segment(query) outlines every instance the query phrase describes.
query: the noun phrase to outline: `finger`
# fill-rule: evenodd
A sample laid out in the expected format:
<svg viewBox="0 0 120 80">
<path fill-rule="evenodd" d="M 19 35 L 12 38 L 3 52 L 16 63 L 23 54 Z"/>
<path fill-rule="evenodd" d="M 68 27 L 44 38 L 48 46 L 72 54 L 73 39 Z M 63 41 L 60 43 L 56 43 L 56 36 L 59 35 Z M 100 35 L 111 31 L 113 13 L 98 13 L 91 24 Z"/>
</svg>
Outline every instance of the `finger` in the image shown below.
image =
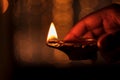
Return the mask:
<svg viewBox="0 0 120 80">
<path fill-rule="evenodd" d="M 64 40 L 67 40 L 65 41 L 70 40 L 74 40 L 78 39 L 82 37 L 87 33 L 88 35 L 88 33 L 86 32 L 93 31 L 93 29 L 96 36 L 96 30 L 101 27 L 102 27 L 101 23 L 102 25 L 102 16 L 101 18 L 100 14 L 101 16 L 100 11 L 97 12 L 93 13 L 89 15 L 88 15 L 82 19 L 80 19 L 82 20 L 78 22 L 71 30 L 65 37 Z M 91 33 L 90 34 L 92 37 Z M 99 34 L 98 32 L 97 34 Z"/>
<path fill-rule="evenodd" d="M 86 33 L 87 31 L 84 21 L 81 21 L 73 27 L 69 33 L 65 36 L 64 40 L 67 41 L 75 41 L 80 39 L 82 35 Z"/>
<path fill-rule="evenodd" d="M 90 31 L 86 33 L 85 33 L 83 37 L 83 38 L 87 39 L 91 39 L 92 38 L 93 40 L 94 37 L 92 32 Z"/>
<path fill-rule="evenodd" d="M 110 43 L 108 43 L 109 39 L 110 37 L 111 39 L 111 35 L 109 34 L 105 34 L 103 35 L 99 38 L 97 42 L 97 46 L 101 49 L 107 48 L 108 45 L 106 45 Z"/>
<path fill-rule="evenodd" d="M 2 0 L 2 13 L 5 13 L 7 10 L 9 5 L 8 0 Z"/>
<path fill-rule="evenodd" d="M 99 38 L 98 42 L 98 46 L 101 54 L 106 61 L 109 62 L 115 62 L 119 60 L 120 60 L 120 42 L 119 44 L 120 38 L 120 31 L 119 31 L 112 33 L 103 35 L 103 36 Z"/>
<path fill-rule="evenodd" d="M 97 44 L 100 49 L 108 50 L 113 49 L 120 46 L 120 42 L 119 44 L 120 38 L 120 31 L 118 31 L 111 33 L 102 35 L 98 40 Z"/>
</svg>

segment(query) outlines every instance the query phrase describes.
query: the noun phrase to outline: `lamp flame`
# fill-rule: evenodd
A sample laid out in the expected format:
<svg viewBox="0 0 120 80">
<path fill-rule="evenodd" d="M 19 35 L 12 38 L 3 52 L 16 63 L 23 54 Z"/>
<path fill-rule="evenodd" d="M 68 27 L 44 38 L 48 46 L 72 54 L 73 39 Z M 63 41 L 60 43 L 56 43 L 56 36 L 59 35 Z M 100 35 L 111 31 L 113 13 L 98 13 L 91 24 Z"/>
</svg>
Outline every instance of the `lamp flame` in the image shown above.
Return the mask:
<svg viewBox="0 0 120 80">
<path fill-rule="evenodd" d="M 55 27 L 56 26 L 52 23 L 54 22 L 52 22 L 49 29 L 47 39 L 47 41 L 51 40 L 58 39 L 57 33 Z"/>
</svg>

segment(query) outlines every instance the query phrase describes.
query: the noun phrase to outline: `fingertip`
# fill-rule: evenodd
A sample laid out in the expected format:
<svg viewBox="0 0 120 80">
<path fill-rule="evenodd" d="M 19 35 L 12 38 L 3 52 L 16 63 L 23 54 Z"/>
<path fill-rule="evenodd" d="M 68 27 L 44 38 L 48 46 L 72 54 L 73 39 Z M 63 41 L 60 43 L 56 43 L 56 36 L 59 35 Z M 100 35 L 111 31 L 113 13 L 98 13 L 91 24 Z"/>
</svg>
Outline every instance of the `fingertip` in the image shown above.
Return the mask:
<svg viewBox="0 0 120 80">
<path fill-rule="evenodd" d="M 100 50 L 104 51 L 108 51 L 113 50 L 116 46 L 114 44 L 115 39 L 114 41 L 114 35 L 112 34 L 106 34 L 102 36 L 98 39 L 97 45 Z"/>
<path fill-rule="evenodd" d="M 66 42 L 72 42 L 79 41 L 79 39 L 80 38 L 76 37 L 77 36 L 72 33 L 70 33 L 66 35 L 63 40 Z"/>
<path fill-rule="evenodd" d="M 112 33 L 106 34 L 104 35 L 99 38 L 97 44 L 99 48 L 99 50 L 103 58 L 108 62 L 109 62 L 109 63 L 118 61 L 120 58 L 120 53 L 119 55 L 120 51 L 120 47 L 119 49 L 120 45 L 119 47 L 119 39 L 120 41 L 118 31 L 117 33 L 115 32 L 116 33 Z"/>
<path fill-rule="evenodd" d="M 108 35 L 109 34 L 105 34 L 103 35 L 98 39 L 97 44 L 98 48 L 102 48 L 104 43 L 105 43 L 105 39 Z"/>
<path fill-rule="evenodd" d="M 74 38 L 72 34 L 67 34 L 64 38 L 63 40 L 66 42 L 69 41 L 73 40 Z"/>
<path fill-rule="evenodd" d="M 9 4 L 8 0 L 3 0 L 2 5 L 3 3 L 2 9 L 2 13 L 5 13 L 7 11 Z"/>
</svg>

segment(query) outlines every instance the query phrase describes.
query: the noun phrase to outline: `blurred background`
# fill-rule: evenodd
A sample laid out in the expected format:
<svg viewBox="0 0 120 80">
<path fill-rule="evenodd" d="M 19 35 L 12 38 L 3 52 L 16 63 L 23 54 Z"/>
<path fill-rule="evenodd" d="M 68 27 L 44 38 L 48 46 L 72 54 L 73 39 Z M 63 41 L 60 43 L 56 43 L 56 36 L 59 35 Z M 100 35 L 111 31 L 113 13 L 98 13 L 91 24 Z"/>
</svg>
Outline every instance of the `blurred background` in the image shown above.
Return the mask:
<svg viewBox="0 0 120 80">
<path fill-rule="evenodd" d="M 9 73 L 14 66 L 15 65 L 24 66 L 33 65 L 31 66 L 37 65 L 42 66 L 46 65 L 59 66 L 57 67 L 65 66 L 63 67 L 70 65 L 70 63 L 73 65 L 79 64 L 81 67 L 81 64 L 90 64 L 89 61 L 73 61 L 69 60 L 69 57 L 64 53 L 58 50 L 46 46 L 46 40 L 48 32 L 51 23 L 52 21 L 55 25 L 58 35 L 59 39 L 63 39 L 64 37 L 75 24 L 83 17 L 92 12 L 102 8 L 110 4 L 115 3 L 120 3 L 120 0 L 0 0 L 0 45 L 0 70 L 0 75 L 2 74 L 1 80 L 2 80 L 2 76 L 4 79 L 6 75 L 10 75 Z M 99 59 L 98 62 L 103 62 L 103 58 L 99 58 L 99 52 L 98 53 L 98 57 Z"/>
</svg>

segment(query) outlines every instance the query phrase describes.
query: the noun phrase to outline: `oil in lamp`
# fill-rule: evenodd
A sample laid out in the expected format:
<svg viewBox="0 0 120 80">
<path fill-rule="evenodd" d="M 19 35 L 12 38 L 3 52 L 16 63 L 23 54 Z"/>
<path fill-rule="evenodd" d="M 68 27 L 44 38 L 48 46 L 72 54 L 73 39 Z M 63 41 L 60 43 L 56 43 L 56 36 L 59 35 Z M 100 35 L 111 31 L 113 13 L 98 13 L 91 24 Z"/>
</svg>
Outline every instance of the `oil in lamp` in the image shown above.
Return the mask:
<svg viewBox="0 0 120 80">
<path fill-rule="evenodd" d="M 97 44 L 96 40 L 92 39 L 86 39 L 82 38 L 78 41 L 67 42 L 63 40 L 59 40 L 57 34 L 55 27 L 55 24 L 54 26 L 53 21 L 50 26 L 50 30 L 49 28 L 46 44 L 48 44 L 46 45 L 52 48 L 53 48 L 63 51 L 66 55 L 67 53 L 67 57 L 68 56 L 70 60 L 85 60 L 89 59 L 96 60 L 97 58 L 97 53 L 98 47 L 97 49 Z"/>
</svg>

